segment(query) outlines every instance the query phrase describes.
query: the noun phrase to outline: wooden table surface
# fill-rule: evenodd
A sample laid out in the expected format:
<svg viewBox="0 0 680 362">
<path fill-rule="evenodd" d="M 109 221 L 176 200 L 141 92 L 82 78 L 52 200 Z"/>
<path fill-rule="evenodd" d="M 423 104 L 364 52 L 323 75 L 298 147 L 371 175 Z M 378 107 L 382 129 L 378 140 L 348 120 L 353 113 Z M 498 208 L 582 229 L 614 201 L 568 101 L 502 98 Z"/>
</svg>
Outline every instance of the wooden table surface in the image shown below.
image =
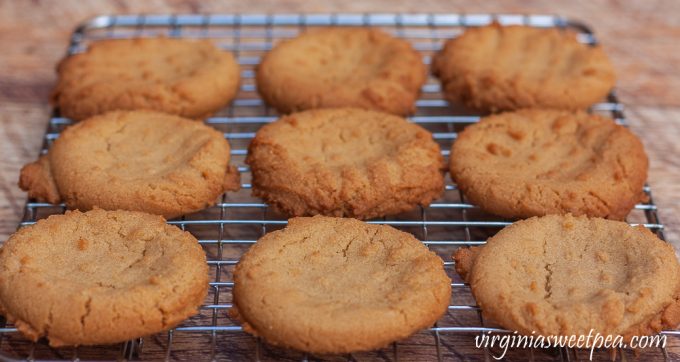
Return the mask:
<svg viewBox="0 0 680 362">
<path fill-rule="evenodd" d="M 47 102 L 48 95 L 55 82 L 54 66 L 63 55 L 70 33 L 77 24 L 96 15 L 118 13 L 150 13 L 357 12 L 430 12 L 553 13 L 580 20 L 591 25 L 616 67 L 619 77 L 617 88 L 633 131 L 642 138 L 651 161 L 649 179 L 662 222 L 666 225 L 666 237 L 680 249 L 680 159 L 676 158 L 680 152 L 680 75 L 676 68 L 680 63 L 680 47 L 676 45 L 680 36 L 680 1 L 594 1 L 584 0 L 564 2 L 534 1 L 488 1 L 482 2 L 423 0 L 413 1 L 379 0 L 375 1 L 337 2 L 294 0 L 272 1 L 222 1 L 217 4 L 212 2 L 159 0 L 155 1 L 84 1 L 80 0 L 26 1 L 0 0 L 0 43 L 2 47 L 0 58 L 0 178 L 0 238 L 4 239 L 15 230 L 26 200 L 25 194 L 17 187 L 18 173 L 22 165 L 35 159 L 41 144 L 50 108 Z"/>
</svg>

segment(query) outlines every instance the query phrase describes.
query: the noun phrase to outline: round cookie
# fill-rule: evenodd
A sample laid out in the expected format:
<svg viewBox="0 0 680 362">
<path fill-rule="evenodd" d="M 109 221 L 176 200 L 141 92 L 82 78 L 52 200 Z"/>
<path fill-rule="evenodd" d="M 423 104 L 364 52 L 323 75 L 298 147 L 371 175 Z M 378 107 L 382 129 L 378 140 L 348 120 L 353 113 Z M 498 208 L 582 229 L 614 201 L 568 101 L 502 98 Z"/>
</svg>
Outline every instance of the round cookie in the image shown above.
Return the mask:
<svg viewBox="0 0 680 362">
<path fill-rule="evenodd" d="M 509 218 L 524 218 L 549 214 L 560 214 L 569 213 L 623 220 L 638 201 L 644 200 L 643 186 L 647 176 L 648 160 L 640 140 L 627 129 L 607 118 L 582 112 L 551 110 L 521 110 L 487 117 L 463 130 L 452 147 L 450 162 L 450 170 L 453 178 L 469 200 L 488 212 Z"/>
<path fill-rule="evenodd" d="M 676 328 L 680 322 L 680 267 L 673 248 L 642 226 L 632 227 L 623 222 L 567 215 L 552 215 L 519 221 L 507 227 L 488 240 L 484 247 L 462 248 L 455 253 L 456 269 L 470 285 L 473 294 L 484 315 L 510 330 L 529 336 L 533 332 L 545 336 L 589 335 L 589 331 L 603 335 L 622 336 L 627 340 L 634 336 L 655 334 L 664 328 Z"/>
<path fill-rule="evenodd" d="M 84 213 L 74 211 L 61 215 L 55 215 L 19 230 L 0 248 L 0 310 L 25 336 L 34 341 L 46 336 L 51 346 L 111 344 L 167 330 L 194 314 L 207 295 L 208 285 L 208 269 L 204 252 L 194 237 L 176 227 L 167 225 L 162 217 L 139 212 L 123 211 L 106 211 L 97 209 Z"/>
<path fill-rule="evenodd" d="M 488 26 L 468 29 L 460 36 L 447 41 L 442 50 L 433 57 L 432 72 L 441 79 L 443 93 L 450 102 L 462 104 L 470 108 L 485 111 L 497 111 L 536 107 L 567 109 L 584 109 L 603 99 L 614 85 L 615 75 L 611 64 L 601 47 L 579 43 L 574 33 L 554 28 L 549 29 L 524 26 L 503 26 L 493 24 Z"/>
<path fill-rule="evenodd" d="M 393 37 L 378 29 L 364 28 L 342 28 L 312 29 L 295 38 L 281 42 L 265 55 L 257 68 L 256 78 L 258 92 L 265 101 L 282 113 L 287 113 L 315 108 L 342 107 L 356 107 L 383 111 L 399 115 L 406 115 L 415 112 L 415 102 L 426 79 L 427 72 L 420 55 L 407 41 Z"/>
<path fill-rule="evenodd" d="M 238 65 L 231 54 L 221 50 L 208 41 L 196 41 L 162 37 L 148 38 L 104 40 L 92 43 L 85 52 L 65 58 L 58 66 L 58 82 L 52 94 L 52 100 L 64 116 L 77 121 L 112 110 L 133 110 L 144 109 L 155 110 L 194 119 L 202 119 L 212 114 L 229 103 L 235 97 L 238 87 L 240 74 Z"/>
<path fill-rule="evenodd" d="M 379 112 L 350 108 L 310 110 L 286 116 L 261 128 L 251 143 L 246 163 L 250 165 L 252 174 L 253 195 L 262 198 L 280 212 L 293 216 L 323 215 L 351 217 L 365 219 L 398 213 L 412 209 L 418 205 L 426 205 L 443 193 L 444 181 L 442 171 L 443 161 L 439 147 L 427 130 L 400 117 Z"/>
<path fill-rule="evenodd" d="M 52 203 L 64 201 L 69 208 L 87 210 L 97 207 L 109 210 L 120 209 L 142 211 L 171 218 L 200 210 L 214 203 L 217 197 L 225 191 L 239 189 L 238 171 L 229 165 L 230 148 L 222 133 L 201 123 L 175 116 L 151 111 L 118 111 L 96 116 L 67 128 L 53 144 L 47 155 L 41 156 L 39 160 L 25 166 L 21 171 L 19 186 L 34 198 Z"/>
<path fill-rule="evenodd" d="M 357 220 L 317 216 L 312 218 L 293 218 L 285 229 L 266 234 L 243 256 L 234 271 L 234 308 L 230 313 L 242 321 L 245 331 L 264 338 L 271 344 L 292 348 L 316 354 L 343 353 L 376 349 L 430 326 L 447 310 L 451 291 L 450 281 L 443 268 L 442 260 L 411 235 L 387 226 L 365 224 Z"/>
</svg>

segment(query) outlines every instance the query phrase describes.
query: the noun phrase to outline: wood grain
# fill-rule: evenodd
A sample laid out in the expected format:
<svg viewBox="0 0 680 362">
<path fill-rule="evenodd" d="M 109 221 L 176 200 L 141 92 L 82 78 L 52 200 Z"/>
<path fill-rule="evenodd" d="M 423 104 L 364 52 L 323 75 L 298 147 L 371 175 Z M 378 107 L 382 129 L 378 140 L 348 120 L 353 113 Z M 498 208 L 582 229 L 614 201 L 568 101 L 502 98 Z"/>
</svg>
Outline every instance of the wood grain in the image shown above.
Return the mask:
<svg viewBox="0 0 680 362">
<path fill-rule="evenodd" d="M 649 180 L 662 222 L 666 224 L 666 238 L 680 249 L 680 161 L 677 157 L 680 151 L 680 96 L 680 74 L 674 69 L 680 62 L 680 47 L 676 46 L 680 33 L 680 3 L 672 1 L 593 1 L 581 0 L 557 3 L 546 1 L 490 1 L 482 2 L 430 0 L 408 1 L 403 0 L 349 1 L 315 1 L 293 0 L 271 1 L 231 1 L 211 2 L 159 0 L 151 1 L 84 1 L 72 0 L 22 1 L 0 0 L 0 42 L 3 46 L 3 54 L 0 58 L 0 153 L 0 241 L 14 231 L 21 216 L 25 195 L 16 185 L 20 167 L 37 157 L 49 112 L 47 97 L 55 81 L 54 66 L 63 55 L 70 33 L 77 24 L 96 15 L 118 13 L 171 13 L 382 12 L 432 12 L 553 13 L 580 20 L 592 26 L 616 66 L 619 76 L 618 89 L 632 128 L 643 140 L 651 161 Z M 234 343 L 232 335 L 219 334 L 220 350 L 245 359 L 252 359 L 253 339 L 244 335 L 242 344 Z M 425 346 L 432 343 L 432 336 L 427 335 L 415 339 L 415 345 L 408 344 L 399 351 L 401 357 L 428 360 L 434 357 Z M 157 336 L 150 339 L 144 352 L 161 358 L 163 338 Z M 445 345 L 447 359 L 462 359 L 466 347 Z M 677 338 L 669 337 L 671 357 L 679 358 L 680 346 Z M 179 343 L 198 343 L 209 346 L 210 336 L 202 335 Z M 382 352 L 362 355 L 360 359 L 390 359 Z M 267 347 L 262 347 L 264 355 L 281 355 Z M 176 356 L 177 358 L 205 359 L 199 355 Z M 470 344 L 471 337 L 457 342 L 463 345 Z M 548 354 L 537 359 L 546 360 L 555 357 Z M 62 352 L 70 359 L 71 352 Z M 588 357 L 579 351 L 579 358 Z M 522 355 L 517 355 L 515 360 L 522 360 Z"/>
</svg>

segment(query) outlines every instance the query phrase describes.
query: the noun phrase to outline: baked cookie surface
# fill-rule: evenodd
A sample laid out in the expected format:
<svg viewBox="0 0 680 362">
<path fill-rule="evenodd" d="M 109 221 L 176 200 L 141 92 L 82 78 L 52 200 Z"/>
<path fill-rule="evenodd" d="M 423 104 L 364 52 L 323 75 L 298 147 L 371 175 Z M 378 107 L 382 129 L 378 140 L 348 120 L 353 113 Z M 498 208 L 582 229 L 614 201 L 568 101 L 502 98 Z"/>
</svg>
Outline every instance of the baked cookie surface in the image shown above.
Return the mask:
<svg viewBox="0 0 680 362">
<path fill-rule="evenodd" d="M 233 190 L 239 187 L 238 171 L 229 164 L 230 148 L 222 133 L 202 123 L 179 117 L 151 111 L 118 111 L 96 116 L 67 128 L 54 143 L 45 156 L 21 169 L 19 185 L 31 197 L 52 203 L 64 201 L 70 209 L 88 210 L 97 207 L 109 210 L 120 209 L 142 211 L 170 218 L 200 210 L 214 203 L 217 197 L 227 190 Z"/>
<path fill-rule="evenodd" d="M 51 346 L 110 344 L 159 332 L 173 327 L 197 312 L 197 308 L 203 301 L 208 291 L 208 269 L 204 252 L 194 237 L 176 227 L 167 225 L 162 217 L 138 212 L 124 211 L 106 211 L 99 209 L 83 213 L 75 210 L 64 215 L 55 215 L 19 230 L 0 248 L 0 310 L 25 336 L 34 341 L 46 336 Z"/>
<path fill-rule="evenodd" d="M 564 30 L 539 28 L 524 26 L 502 26 L 495 24 L 487 26 L 467 29 L 461 36 L 447 41 L 441 51 L 433 57 L 432 72 L 441 80 L 443 93 L 450 102 L 464 105 L 470 108 L 485 111 L 499 111 L 535 107 L 541 108 L 584 109 L 603 99 L 614 85 L 615 75 L 611 64 L 601 47 L 579 43 L 574 34 Z"/>
<path fill-rule="evenodd" d="M 469 200 L 488 212 L 510 218 L 524 218 L 549 214 L 561 214 L 568 213 L 617 219 L 624 219 L 636 203 L 644 200 L 643 186 L 647 177 L 648 161 L 643 146 L 637 137 L 624 127 L 607 118 L 582 112 L 551 110 L 522 110 L 489 116 L 463 130 L 452 146 L 450 161 L 450 169 L 452 177 Z"/>
<path fill-rule="evenodd" d="M 444 180 L 442 172 L 443 160 L 439 148 L 428 131 L 400 117 L 380 112 L 349 108 L 311 110 L 289 115 L 261 128 L 251 143 L 246 163 L 250 165 L 252 173 L 253 195 L 262 198 L 280 212 L 293 216 L 321 215 L 351 217 L 364 219 L 398 213 L 412 209 L 418 205 L 427 205 L 443 192 Z"/>
<path fill-rule="evenodd" d="M 59 79 L 52 95 L 52 102 L 59 107 L 61 114 L 74 120 L 79 120 L 110 111 L 148 109 L 182 116 L 193 119 L 202 119 L 212 114 L 230 102 L 237 92 L 240 77 L 238 64 L 230 53 L 221 50 L 208 41 L 196 41 L 168 38 L 138 38 L 95 41 L 85 52 L 65 58 L 57 68 Z"/>
<path fill-rule="evenodd" d="M 267 103 L 282 113 L 287 113 L 314 108 L 345 107 L 355 107 L 378 110 L 400 115 L 406 115 L 415 112 L 415 102 L 426 79 L 426 69 L 419 54 L 407 41 L 393 37 L 376 28 L 335 28 L 309 30 L 296 38 L 279 43 L 263 57 L 256 74 L 258 92 Z"/>
<path fill-rule="evenodd" d="M 632 227 L 623 222 L 567 215 L 551 215 L 519 221 L 507 227 L 491 238 L 485 246 L 458 249 L 454 256 L 458 273 L 469 283 L 473 294 L 484 315 L 508 329 L 528 335 L 533 331 L 541 335 L 588 335 L 591 329 L 603 335 L 622 335 L 627 341 L 633 336 L 656 334 L 663 328 L 675 328 L 680 322 L 680 269 L 673 248 L 642 226 Z"/>
<path fill-rule="evenodd" d="M 232 314 L 242 321 L 246 331 L 263 338 L 272 344 L 320 354 L 331 353 L 345 353 L 379 348 L 430 326 L 447 310 L 451 292 L 450 281 L 443 268 L 442 260 L 411 235 L 388 226 L 370 225 L 357 220 L 317 216 L 312 218 L 293 218 L 285 229 L 266 234 L 242 257 L 234 272 L 234 306 Z"/>
</svg>

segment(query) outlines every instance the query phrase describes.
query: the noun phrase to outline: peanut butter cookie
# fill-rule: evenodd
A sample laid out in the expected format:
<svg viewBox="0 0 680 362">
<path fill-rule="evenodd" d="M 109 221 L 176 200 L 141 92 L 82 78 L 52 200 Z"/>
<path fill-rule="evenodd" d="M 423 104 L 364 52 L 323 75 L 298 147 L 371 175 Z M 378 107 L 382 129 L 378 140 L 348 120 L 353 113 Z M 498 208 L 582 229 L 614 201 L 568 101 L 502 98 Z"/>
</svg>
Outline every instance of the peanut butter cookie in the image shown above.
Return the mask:
<svg viewBox="0 0 680 362">
<path fill-rule="evenodd" d="M 602 335 L 622 336 L 626 341 L 635 336 L 655 334 L 664 328 L 676 328 L 680 322 L 680 267 L 673 248 L 642 226 L 632 227 L 623 222 L 569 215 L 552 215 L 519 221 L 507 227 L 491 238 L 485 246 L 458 249 L 454 256 L 457 271 L 470 285 L 473 294 L 484 315 L 508 329 L 527 335 L 533 332 L 545 336 L 588 335 L 591 329 Z"/>
<path fill-rule="evenodd" d="M 221 133 L 202 123 L 171 115 L 150 111 L 118 111 L 96 116 L 67 128 L 54 143 L 47 154 L 21 169 L 19 185 L 31 197 L 52 203 L 64 201 L 69 208 L 87 210 L 97 207 L 109 210 L 120 209 L 142 211 L 171 218 L 200 210 L 212 204 L 226 190 L 234 190 L 239 188 L 238 170 L 229 165 L 229 145 Z"/>
<path fill-rule="evenodd" d="M 449 102 L 462 104 L 470 108 L 485 111 L 500 111 L 534 107 L 568 109 L 584 109 L 604 98 L 615 83 L 615 75 L 611 64 L 601 47 L 579 43 L 572 32 L 553 28 L 549 29 L 524 26 L 502 26 L 495 24 L 489 26 L 467 29 L 463 35 L 447 41 L 442 50 L 433 58 L 432 71 L 442 81 L 442 90 Z"/>
<path fill-rule="evenodd" d="M 321 215 L 352 217 L 364 219 L 393 214 L 413 209 L 418 205 L 427 205 L 443 192 L 444 182 L 442 171 L 443 161 L 438 144 L 434 142 L 430 133 L 416 124 L 411 123 L 400 117 L 380 112 L 349 108 L 339 109 L 320 109 L 291 114 L 261 128 L 250 145 L 247 159 L 252 171 L 253 194 L 264 199 L 276 209 L 288 215 L 295 216 Z"/>
<path fill-rule="evenodd" d="M 452 176 L 466 197 L 486 211 L 509 218 L 524 218 L 549 214 L 561 214 L 568 213 L 617 219 L 624 219 L 637 202 L 644 200 L 643 186 L 647 176 L 648 160 L 640 140 L 626 128 L 607 118 L 582 112 L 551 110 L 520 110 L 486 117 L 476 124 L 467 127 L 459 136 L 451 149 L 450 168 Z"/>
<path fill-rule="evenodd" d="M 202 119 L 212 114 L 230 102 L 238 91 L 239 77 L 239 67 L 231 54 L 221 50 L 208 41 L 197 41 L 168 38 L 138 38 L 95 41 L 85 52 L 65 58 L 57 68 L 59 78 L 51 99 L 63 115 L 74 120 L 80 120 L 112 110 L 136 110 L 140 109 L 155 110 L 194 119 Z"/>
<path fill-rule="evenodd" d="M 407 41 L 393 37 L 378 29 L 360 28 L 328 28 L 307 31 L 296 38 L 281 42 L 265 55 L 257 69 L 256 79 L 258 91 L 264 100 L 280 112 L 287 113 L 314 108 L 341 107 L 356 107 L 383 111 L 399 115 L 406 115 L 415 112 L 415 102 L 426 79 L 426 69 L 419 53 L 415 51 Z"/>
<path fill-rule="evenodd" d="M 388 226 L 370 225 L 357 220 L 317 216 L 312 218 L 293 218 L 285 229 L 266 234 L 244 255 L 234 271 L 234 308 L 230 313 L 241 320 L 246 331 L 263 338 L 272 344 L 319 354 L 361 351 L 379 348 L 430 326 L 447 310 L 451 291 L 450 281 L 443 268 L 442 260 L 411 235 Z"/>
<path fill-rule="evenodd" d="M 46 336 L 51 346 L 107 344 L 120 342 L 170 329 L 195 313 L 207 294 L 208 286 L 208 270 L 205 254 L 195 238 L 173 226 L 167 225 L 162 217 L 139 212 L 123 211 L 106 211 L 98 209 L 83 213 L 75 210 L 62 215 L 55 215 L 19 230 L 0 248 L 0 310 L 25 336 L 34 341 Z"/>
</svg>

